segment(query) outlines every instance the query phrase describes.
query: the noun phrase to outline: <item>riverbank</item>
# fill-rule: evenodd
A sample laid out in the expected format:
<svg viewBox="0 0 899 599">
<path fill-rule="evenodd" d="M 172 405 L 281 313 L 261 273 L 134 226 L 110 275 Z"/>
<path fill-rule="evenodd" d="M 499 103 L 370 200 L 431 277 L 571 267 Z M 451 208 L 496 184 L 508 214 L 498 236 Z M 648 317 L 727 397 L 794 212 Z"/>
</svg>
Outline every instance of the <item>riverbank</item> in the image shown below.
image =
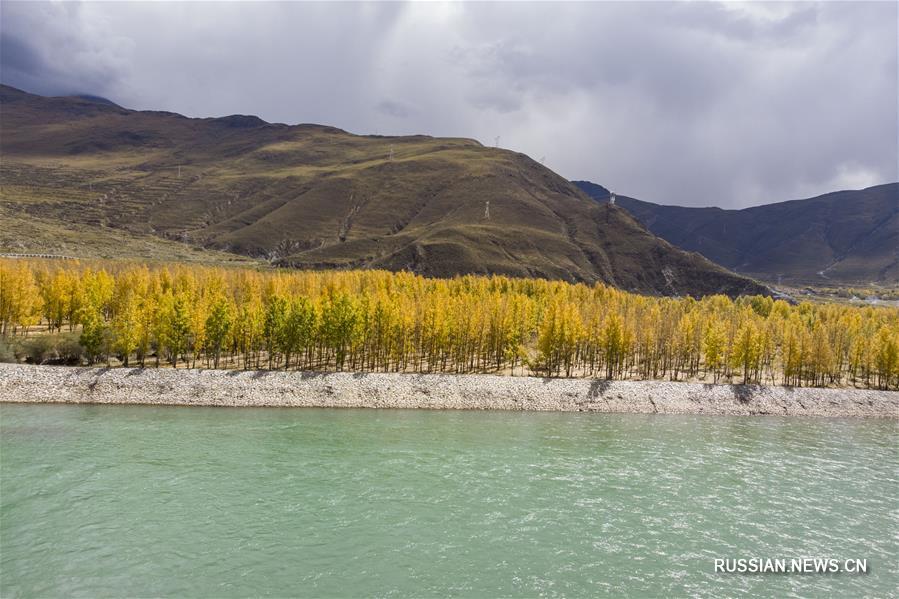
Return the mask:
<svg viewBox="0 0 899 599">
<path fill-rule="evenodd" d="M 899 418 L 899 393 L 889 391 L 726 385 L 656 381 L 615 381 L 580 379 L 552 379 L 483 375 L 429 375 L 378 373 L 314 373 L 310 372 L 83 368 L 0 364 L 0 402 L 27 402 L 262 407 L 415 408 L 436 409 L 568 411 L 639 413 L 736 415 L 788 415 L 842 417 Z"/>
</svg>

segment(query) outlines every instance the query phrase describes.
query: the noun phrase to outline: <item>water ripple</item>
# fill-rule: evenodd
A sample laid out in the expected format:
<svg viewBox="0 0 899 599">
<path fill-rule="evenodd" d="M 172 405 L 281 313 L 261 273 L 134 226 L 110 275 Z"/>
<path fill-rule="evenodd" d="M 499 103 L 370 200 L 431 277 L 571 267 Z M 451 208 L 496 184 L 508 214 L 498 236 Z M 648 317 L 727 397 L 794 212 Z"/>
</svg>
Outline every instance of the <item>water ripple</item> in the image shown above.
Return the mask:
<svg viewBox="0 0 899 599">
<path fill-rule="evenodd" d="M 594 596 L 893 596 L 899 585 L 899 432 L 893 422 L 787 418 L 343 410 L 309 410 L 2 405 L 0 413 L 0 596 L 372 596 L 377 597 Z M 869 575 L 739 576 L 713 573 L 715 557 L 806 557 L 868 558 Z"/>
</svg>

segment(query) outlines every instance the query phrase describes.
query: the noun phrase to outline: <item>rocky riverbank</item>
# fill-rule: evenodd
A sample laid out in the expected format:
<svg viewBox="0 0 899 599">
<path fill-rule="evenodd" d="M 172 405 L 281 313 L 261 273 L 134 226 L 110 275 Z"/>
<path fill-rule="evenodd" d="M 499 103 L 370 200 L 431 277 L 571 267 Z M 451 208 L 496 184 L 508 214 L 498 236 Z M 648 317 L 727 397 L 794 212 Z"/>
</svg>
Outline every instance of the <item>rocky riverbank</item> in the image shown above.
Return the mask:
<svg viewBox="0 0 899 599">
<path fill-rule="evenodd" d="M 317 373 L 310 372 L 81 368 L 0 364 L 0 402 L 31 402 L 213 406 L 468 409 L 736 415 L 796 415 L 813 416 L 899 418 L 899 392 L 852 389 L 827 389 L 705 384 L 656 381 L 615 381 L 580 379 L 550 379 L 485 375 Z"/>
</svg>

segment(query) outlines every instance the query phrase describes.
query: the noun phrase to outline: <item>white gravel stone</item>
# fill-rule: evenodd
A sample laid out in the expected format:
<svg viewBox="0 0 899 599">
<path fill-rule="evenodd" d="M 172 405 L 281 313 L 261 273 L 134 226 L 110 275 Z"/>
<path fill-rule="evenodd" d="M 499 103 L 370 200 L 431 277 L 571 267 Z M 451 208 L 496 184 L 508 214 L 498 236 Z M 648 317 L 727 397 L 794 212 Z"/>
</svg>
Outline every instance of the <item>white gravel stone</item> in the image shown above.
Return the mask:
<svg viewBox="0 0 899 599">
<path fill-rule="evenodd" d="M 899 418 L 899 393 L 890 391 L 727 385 L 656 381 L 613 381 L 586 379 L 550 379 L 486 375 L 359 373 L 334 373 L 118 368 L 112 369 L 0 364 L 0 402 L 30 402 L 234 406 L 469 409 L 735 415 L 800 415 L 809 416 Z"/>
</svg>

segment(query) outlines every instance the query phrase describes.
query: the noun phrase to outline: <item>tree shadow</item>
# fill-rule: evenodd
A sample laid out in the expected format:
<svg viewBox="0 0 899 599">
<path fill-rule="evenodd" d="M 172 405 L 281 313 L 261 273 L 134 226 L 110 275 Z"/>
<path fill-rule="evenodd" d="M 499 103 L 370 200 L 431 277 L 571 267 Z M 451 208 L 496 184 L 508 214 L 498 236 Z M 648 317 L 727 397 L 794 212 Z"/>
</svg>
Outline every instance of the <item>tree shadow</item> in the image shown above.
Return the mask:
<svg viewBox="0 0 899 599">
<path fill-rule="evenodd" d="M 607 379 L 596 379 L 591 382 L 588 397 L 594 399 L 603 395 L 612 387 L 612 381 Z"/>
<path fill-rule="evenodd" d="M 742 384 L 740 385 L 732 385 L 731 388 L 737 401 L 744 404 L 749 403 L 758 390 L 758 386 L 752 385 Z"/>
<path fill-rule="evenodd" d="M 307 371 L 305 370 L 300 373 L 301 380 L 306 380 L 313 379 L 322 378 L 326 377 L 329 373 L 320 371 Z"/>
</svg>

